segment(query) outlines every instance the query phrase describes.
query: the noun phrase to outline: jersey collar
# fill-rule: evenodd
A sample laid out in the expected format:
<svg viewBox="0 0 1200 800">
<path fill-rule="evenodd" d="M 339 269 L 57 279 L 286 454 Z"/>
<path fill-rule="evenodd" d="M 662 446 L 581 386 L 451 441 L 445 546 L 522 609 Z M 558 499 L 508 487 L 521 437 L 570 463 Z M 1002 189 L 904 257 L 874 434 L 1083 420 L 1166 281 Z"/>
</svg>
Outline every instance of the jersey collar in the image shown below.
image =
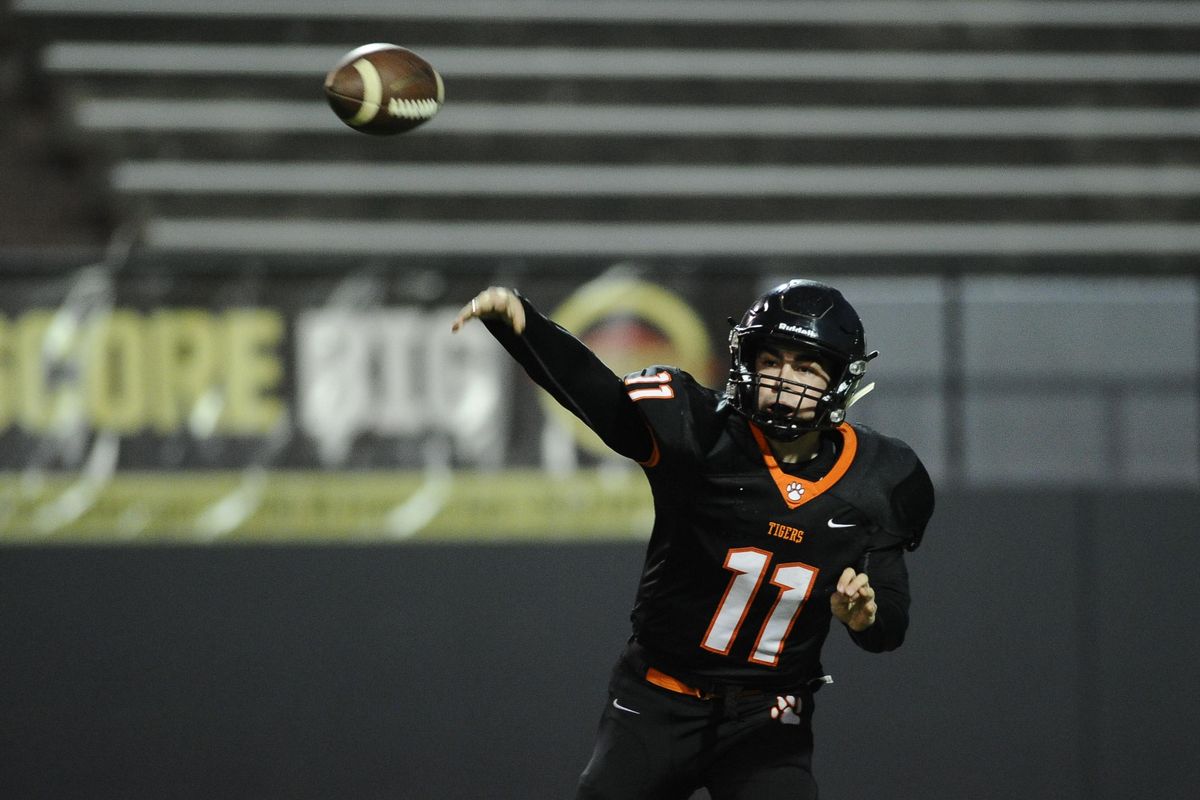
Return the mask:
<svg viewBox="0 0 1200 800">
<path fill-rule="evenodd" d="M 809 481 L 801 477 L 783 471 L 772 452 L 766 437 L 757 425 L 751 422 L 749 426 L 762 454 L 764 462 L 770 474 L 788 507 L 792 509 L 798 508 L 823 493 L 836 484 L 849 468 L 854 459 L 857 448 L 857 437 L 852 427 L 843 421 L 836 429 L 842 436 L 843 443 L 840 454 L 831 469 L 821 478 L 816 481 Z"/>
</svg>

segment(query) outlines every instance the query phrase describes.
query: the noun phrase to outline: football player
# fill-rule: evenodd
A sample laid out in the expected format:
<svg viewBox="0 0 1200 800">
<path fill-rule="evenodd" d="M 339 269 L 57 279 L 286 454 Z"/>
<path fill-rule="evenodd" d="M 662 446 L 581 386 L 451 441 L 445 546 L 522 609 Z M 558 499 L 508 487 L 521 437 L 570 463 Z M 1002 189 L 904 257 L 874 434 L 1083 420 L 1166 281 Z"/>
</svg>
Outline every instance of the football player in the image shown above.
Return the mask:
<svg viewBox="0 0 1200 800">
<path fill-rule="evenodd" d="M 904 553 L 917 547 L 933 510 L 933 487 L 920 461 L 905 443 L 844 420 L 847 407 L 868 389 L 861 384 L 871 358 L 858 314 L 834 287 L 795 279 L 760 296 L 731 330 L 729 380 L 720 392 L 703 386 L 674 366 L 654 365 L 620 379 L 574 336 L 548 319 L 515 290 L 490 286 L 466 304 L 452 324 L 454 330 L 477 317 L 542 388 L 594 430 L 612 450 L 641 464 L 653 493 L 655 520 L 633 609 L 631 638 L 614 669 L 591 760 L 580 778 L 577 797 L 619 800 L 686 798 L 703 786 L 715 800 L 818 797 L 811 767 L 814 692 L 829 680 L 820 661 L 821 649 L 834 619 L 860 647 L 876 653 L 900 646 L 908 624 L 909 592 Z"/>
</svg>

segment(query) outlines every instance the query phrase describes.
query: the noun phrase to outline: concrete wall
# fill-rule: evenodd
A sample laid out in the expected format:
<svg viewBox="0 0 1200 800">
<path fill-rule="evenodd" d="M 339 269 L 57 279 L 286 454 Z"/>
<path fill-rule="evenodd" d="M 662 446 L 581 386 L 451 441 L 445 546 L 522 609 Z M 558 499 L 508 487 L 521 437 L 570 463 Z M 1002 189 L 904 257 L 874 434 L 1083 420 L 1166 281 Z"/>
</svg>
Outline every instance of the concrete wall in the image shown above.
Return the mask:
<svg viewBox="0 0 1200 800">
<path fill-rule="evenodd" d="M 624 638 L 641 556 L 638 543 L 570 546 L 156 547 L 8 547 L 0 556 L 0 798 L 561 798 L 569 795 L 588 754 L 609 668 Z M 944 495 L 926 543 L 910 560 L 915 599 L 910 639 L 899 652 L 879 656 L 860 652 L 835 634 L 825 662 L 837 682 L 818 696 L 816 765 L 825 798 L 1045 798 L 1091 800 L 1189 796 L 1200 777 L 1192 732 L 1200 711 L 1191 680 L 1200 655 L 1192 612 L 1200 543 L 1193 530 L 1200 496 L 976 492 Z"/>
</svg>

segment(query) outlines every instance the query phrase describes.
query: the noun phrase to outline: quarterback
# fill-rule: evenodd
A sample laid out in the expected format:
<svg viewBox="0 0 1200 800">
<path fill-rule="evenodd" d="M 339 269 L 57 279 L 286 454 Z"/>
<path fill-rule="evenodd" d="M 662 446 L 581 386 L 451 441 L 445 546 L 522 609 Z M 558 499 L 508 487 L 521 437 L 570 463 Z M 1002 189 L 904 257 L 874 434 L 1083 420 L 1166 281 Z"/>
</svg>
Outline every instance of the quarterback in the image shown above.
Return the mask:
<svg viewBox="0 0 1200 800">
<path fill-rule="evenodd" d="M 838 290 L 819 283 L 794 279 L 769 291 L 752 304 L 729 334 L 730 365 L 726 386 L 714 391 L 672 365 L 653 365 L 620 379 L 574 336 L 548 319 L 515 290 L 490 286 L 461 309 L 452 329 L 478 317 L 537 384 L 594 430 L 610 449 L 640 464 L 652 489 L 655 519 L 631 616 L 632 634 L 614 669 L 591 760 L 580 777 L 577 798 L 684 800 L 703 786 L 715 800 L 818 797 L 812 767 L 814 693 L 827 681 L 820 652 L 835 619 L 857 645 L 871 652 L 891 651 L 905 640 L 910 599 L 904 554 L 918 547 L 933 509 L 933 488 L 926 470 L 907 444 L 845 420 L 847 407 L 868 388 L 862 382 L 870 360 L 860 317 Z"/>
</svg>

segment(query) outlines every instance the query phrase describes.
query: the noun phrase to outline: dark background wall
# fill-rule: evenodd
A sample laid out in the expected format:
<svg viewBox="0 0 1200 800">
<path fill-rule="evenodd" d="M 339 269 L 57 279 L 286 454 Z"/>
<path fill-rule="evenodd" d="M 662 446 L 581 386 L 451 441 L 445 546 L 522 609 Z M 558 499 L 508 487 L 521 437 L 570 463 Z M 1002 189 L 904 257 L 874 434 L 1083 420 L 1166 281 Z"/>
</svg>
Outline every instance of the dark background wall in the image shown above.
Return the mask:
<svg viewBox="0 0 1200 800">
<path fill-rule="evenodd" d="M 568 796 L 587 758 L 609 667 L 624 638 L 641 556 L 640 543 L 563 546 L 143 547 L 10 547 L 0 550 L 0 798 L 555 798 Z M 925 545 L 910 558 L 915 600 L 911 636 L 901 651 L 879 656 L 859 652 L 835 631 L 825 661 L 837 682 L 818 696 L 816 763 L 825 798 L 1106 798 L 1190 796 L 1199 778 L 1193 731 L 1200 708 L 1191 684 L 1200 653 L 1191 611 L 1200 546 L 1193 527 L 1200 500 L 1194 493 L 944 492 Z"/>
</svg>

